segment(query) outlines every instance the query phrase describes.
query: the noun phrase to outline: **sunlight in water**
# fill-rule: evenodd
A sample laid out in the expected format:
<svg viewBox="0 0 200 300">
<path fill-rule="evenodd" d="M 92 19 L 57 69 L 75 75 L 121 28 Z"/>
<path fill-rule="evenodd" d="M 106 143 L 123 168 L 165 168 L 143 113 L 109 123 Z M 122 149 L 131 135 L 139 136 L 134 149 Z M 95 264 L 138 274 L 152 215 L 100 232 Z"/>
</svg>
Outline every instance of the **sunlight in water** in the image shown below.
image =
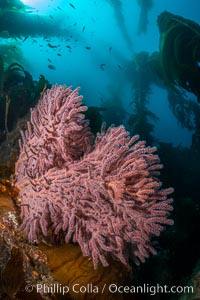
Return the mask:
<svg viewBox="0 0 200 300">
<path fill-rule="evenodd" d="M 44 1 L 38 0 L 24 0 L 22 1 L 24 4 L 36 9 L 43 9 L 43 8 L 48 6 L 49 1 L 47 0 L 42 0 Z"/>
<path fill-rule="evenodd" d="M 34 7 L 40 5 L 41 5 L 41 1 L 39 0 L 25 0 L 21 1 L 26 5 L 29 5 Z M 42 2 L 44 2 L 43 0 Z"/>
</svg>

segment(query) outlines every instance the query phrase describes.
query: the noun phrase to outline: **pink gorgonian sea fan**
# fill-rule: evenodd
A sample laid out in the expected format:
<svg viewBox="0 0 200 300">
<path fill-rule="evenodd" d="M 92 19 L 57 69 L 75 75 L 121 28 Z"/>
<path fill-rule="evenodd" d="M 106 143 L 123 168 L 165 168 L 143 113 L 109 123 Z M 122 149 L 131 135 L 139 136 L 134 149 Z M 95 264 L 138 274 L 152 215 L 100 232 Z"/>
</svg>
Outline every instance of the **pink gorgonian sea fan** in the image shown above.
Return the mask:
<svg viewBox="0 0 200 300">
<path fill-rule="evenodd" d="M 30 178 L 34 178 L 46 172 L 49 168 L 56 167 L 63 167 L 70 162 L 75 161 L 81 157 L 84 153 L 88 153 L 91 149 L 91 142 L 93 137 L 89 129 L 89 123 L 86 119 L 85 121 L 83 112 L 87 110 L 87 106 L 82 106 L 82 96 L 78 95 L 79 87 L 72 92 L 71 87 L 67 88 L 64 86 L 54 86 L 43 95 L 39 101 L 36 108 L 31 110 L 31 121 L 27 123 L 27 129 L 25 132 L 21 131 L 23 146 L 20 140 L 20 155 L 19 160 L 16 165 L 16 168 L 19 172 L 19 168 L 26 169 L 20 173 L 27 174 Z"/>
<path fill-rule="evenodd" d="M 56 85 L 46 92 L 41 98 L 36 108 L 31 111 L 31 120 L 27 125 L 27 130 L 21 134 L 23 142 L 20 142 L 20 155 L 15 167 L 16 186 L 19 190 L 19 203 L 22 221 L 21 229 L 25 231 L 30 242 L 38 242 L 43 238 L 51 236 L 55 238 L 64 235 L 66 243 L 71 242 L 80 244 L 83 255 L 92 257 L 95 269 L 100 261 L 104 266 L 108 266 L 108 257 L 118 258 L 124 265 L 129 265 L 129 260 L 133 259 L 136 263 L 143 262 L 151 253 L 156 254 L 151 242 L 153 236 L 159 236 L 165 225 L 172 225 L 173 221 L 167 218 L 172 208 L 172 199 L 167 196 L 173 192 L 173 188 L 163 189 L 158 177 L 161 166 L 155 147 L 147 147 L 144 141 L 138 141 L 138 136 L 130 137 L 128 133 L 123 126 L 116 127 L 112 126 L 106 131 L 104 125 L 94 141 L 87 122 L 82 112 L 87 109 L 81 102 L 82 97 L 78 95 L 78 90 L 73 91 L 69 88 Z"/>
</svg>

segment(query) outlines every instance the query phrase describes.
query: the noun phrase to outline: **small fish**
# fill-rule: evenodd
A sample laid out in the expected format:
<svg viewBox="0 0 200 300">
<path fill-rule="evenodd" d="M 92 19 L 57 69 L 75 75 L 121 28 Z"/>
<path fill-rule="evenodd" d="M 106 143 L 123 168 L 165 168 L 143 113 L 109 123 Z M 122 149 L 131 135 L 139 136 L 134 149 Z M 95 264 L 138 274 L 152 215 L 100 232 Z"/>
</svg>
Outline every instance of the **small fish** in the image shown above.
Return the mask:
<svg viewBox="0 0 200 300">
<path fill-rule="evenodd" d="M 43 47 L 43 45 L 39 44 L 40 47 Z"/>
<path fill-rule="evenodd" d="M 119 65 L 117 65 L 119 69 L 122 69 L 121 65 L 117 64 Z"/>
<path fill-rule="evenodd" d="M 109 52 L 111 52 L 112 48 L 113 47 L 109 47 Z"/>
<path fill-rule="evenodd" d="M 77 25 L 76 21 L 73 26 L 75 27 Z"/>
<path fill-rule="evenodd" d="M 48 16 L 52 19 L 53 19 L 53 16 L 51 15 Z"/>
<path fill-rule="evenodd" d="M 28 38 L 30 36 L 26 36 L 23 40 L 22 42 L 25 42 Z"/>
<path fill-rule="evenodd" d="M 58 47 L 49 43 L 47 45 L 51 48 L 56 48 Z"/>
<path fill-rule="evenodd" d="M 90 50 L 92 48 L 90 46 L 86 46 L 85 49 Z"/>
<path fill-rule="evenodd" d="M 68 4 L 74 9 L 76 9 L 74 5 L 71 3 Z"/>
<path fill-rule="evenodd" d="M 65 47 L 69 49 L 69 51 L 70 53 L 72 49 L 71 46 L 66 45 L 68 46 Z"/>
<path fill-rule="evenodd" d="M 104 72 L 105 64 L 100 64 L 101 71 L 102 69 Z"/>
<path fill-rule="evenodd" d="M 57 53 L 57 56 L 61 56 L 61 54 L 59 53 Z"/>
<path fill-rule="evenodd" d="M 51 59 L 48 59 L 49 62 L 52 62 Z"/>
<path fill-rule="evenodd" d="M 33 38 L 32 44 L 35 43 L 36 43 L 38 42 L 34 39 Z"/>
<path fill-rule="evenodd" d="M 55 66 L 50 64 L 49 66 L 48 64 L 48 68 L 52 70 L 56 70 Z"/>
<path fill-rule="evenodd" d="M 85 26 L 83 26 L 82 30 L 84 33 L 85 27 Z"/>
<path fill-rule="evenodd" d="M 56 7 L 60 10 L 63 10 L 58 6 Z"/>
</svg>

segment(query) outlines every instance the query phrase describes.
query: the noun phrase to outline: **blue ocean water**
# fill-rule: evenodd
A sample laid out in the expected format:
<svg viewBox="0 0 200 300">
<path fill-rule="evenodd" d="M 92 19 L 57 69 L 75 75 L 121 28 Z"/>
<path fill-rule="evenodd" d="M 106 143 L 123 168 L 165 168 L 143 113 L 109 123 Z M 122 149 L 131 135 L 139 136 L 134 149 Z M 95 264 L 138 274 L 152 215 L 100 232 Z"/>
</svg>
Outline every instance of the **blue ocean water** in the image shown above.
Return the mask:
<svg viewBox="0 0 200 300">
<path fill-rule="evenodd" d="M 190 1 L 184 0 L 152 1 L 152 6 L 148 13 L 147 31 L 138 35 L 138 25 L 141 8 L 138 1 L 122 0 L 73 0 L 69 1 L 63 0 L 24 0 L 23 3 L 29 6 L 29 15 L 37 15 L 45 18 L 54 28 L 56 33 L 51 35 L 47 34 L 31 36 L 23 37 L 15 40 L 16 45 L 21 49 L 24 59 L 24 66 L 32 75 L 36 81 L 42 73 L 51 83 L 63 84 L 81 87 L 81 93 L 84 97 L 84 101 L 87 105 L 100 106 L 102 101 L 117 94 L 121 101 L 127 114 L 131 111 L 130 104 L 132 97 L 132 82 L 127 78 L 126 69 L 134 58 L 135 53 L 142 51 L 152 52 L 159 51 L 159 32 L 157 24 L 157 17 L 165 10 L 199 22 L 198 10 L 199 4 L 194 0 Z M 166 90 L 153 84 L 148 108 L 160 119 L 155 123 L 154 134 L 160 141 L 171 142 L 175 145 L 190 146 L 193 132 L 179 126 L 169 107 Z M 6 43 L 13 42 L 13 38 L 8 38 Z M 5 39 L 0 40 L 5 43 Z"/>
</svg>

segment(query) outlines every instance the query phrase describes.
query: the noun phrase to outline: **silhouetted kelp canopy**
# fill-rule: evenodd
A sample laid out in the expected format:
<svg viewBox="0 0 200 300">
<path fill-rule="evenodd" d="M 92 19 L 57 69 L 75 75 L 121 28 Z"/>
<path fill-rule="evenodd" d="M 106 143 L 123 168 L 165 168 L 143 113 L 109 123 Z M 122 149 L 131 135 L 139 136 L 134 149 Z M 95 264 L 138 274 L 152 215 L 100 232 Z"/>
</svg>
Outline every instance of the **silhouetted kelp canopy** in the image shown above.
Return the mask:
<svg viewBox="0 0 200 300">
<path fill-rule="evenodd" d="M 140 13 L 138 27 L 138 34 L 145 33 L 146 33 L 148 24 L 148 14 L 150 9 L 152 8 L 153 4 L 153 0 L 137 0 L 137 2 L 140 7 Z"/>
<path fill-rule="evenodd" d="M 67 37 L 66 29 L 62 28 L 61 24 L 62 23 L 55 19 L 49 18 L 49 15 L 39 15 L 32 9 L 31 11 L 29 6 L 25 5 L 19 0 L 0 0 L 0 37 L 5 38 L 17 38 L 27 36 L 57 36 L 59 35 Z"/>
<path fill-rule="evenodd" d="M 162 71 L 162 75 L 164 80 L 167 85 L 175 90 L 180 86 L 186 90 L 195 94 L 200 102 L 200 33 L 200 26 L 192 20 L 186 19 L 180 16 L 164 11 L 158 18 L 158 24 L 160 32 L 160 64 Z"/>
<path fill-rule="evenodd" d="M 134 132 L 138 132 L 141 138 L 146 140 L 148 143 L 152 143 L 155 139 L 152 134 L 154 127 L 154 122 L 158 120 L 158 117 L 147 107 L 150 102 L 150 96 L 152 92 L 152 83 L 156 84 L 155 75 L 155 71 L 151 66 L 153 59 L 149 53 L 145 51 L 140 52 L 135 54 L 133 60 L 130 65 L 126 67 L 126 72 L 134 78 L 131 82 L 132 86 L 132 99 L 131 104 L 133 112 L 129 113 L 128 122 L 128 128 L 132 135 Z"/>
<path fill-rule="evenodd" d="M 27 6 L 23 4 L 24 3 L 19 0 L 1 0 L 0 3 L 0 9 L 5 10 L 9 10 L 13 9 L 18 10 L 22 10 L 26 8 Z"/>
<path fill-rule="evenodd" d="M 111 6 L 113 10 L 116 21 L 119 28 L 121 32 L 124 37 L 128 47 L 132 52 L 132 42 L 127 30 L 125 23 L 125 19 L 123 14 L 122 3 L 124 1 L 120 0 L 106 0 Z"/>
<path fill-rule="evenodd" d="M 52 22 L 52 21 L 53 20 L 49 21 L 48 16 L 39 16 L 36 14 L 29 14 L 24 12 L 16 11 L 3 11 L 1 12 L 0 13 L 0 36 L 4 38 L 18 37 L 30 35 L 31 36 L 41 35 L 41 36 L 45 35 L 50 36 L 57 36 L 59 32 L 61 35 L 66 35 L 66 31 L 65 31 L 61 29 L 56 21 Z"/>
<path fill-rule="evenodd" d="M 7 135 L 9 131 L 13 129 L 17 122 L 19 118 L 20 118 L 27 114 L 30 108 L 36 101 L 39 97 L 44 88 L 48 88 L 51 86 L 44 76 L 40 75 L 39 81 L 34 81 L 31 74 L 27 71 L 21 65 L 17 63 L 13 63 L 6 67 L 4 66 L 4 62 L 0 55 L 0 132 L 1 132 Z"/>
</svg>

